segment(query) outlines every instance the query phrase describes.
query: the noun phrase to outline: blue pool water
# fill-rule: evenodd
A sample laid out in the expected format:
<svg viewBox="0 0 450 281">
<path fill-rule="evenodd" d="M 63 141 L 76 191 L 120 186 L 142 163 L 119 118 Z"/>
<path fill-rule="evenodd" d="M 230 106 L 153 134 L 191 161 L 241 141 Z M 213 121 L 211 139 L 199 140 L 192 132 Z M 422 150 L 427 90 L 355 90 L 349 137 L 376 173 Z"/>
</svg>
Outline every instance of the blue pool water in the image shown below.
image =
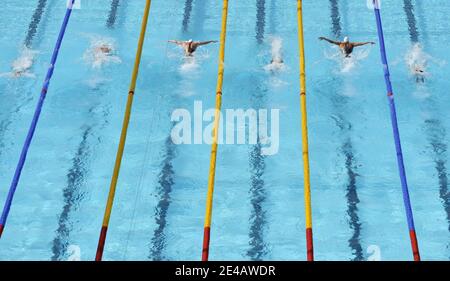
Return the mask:
<svg viewBox="0 0 450 281">
<path fill-rule="evenodd" d="M 73 11 L 47 98 L 0 245 L 0 260 L 90 260 L 94 258 L 118 142 L 144 5 L 144 1 L 108 0 L 81 0 L 81 8 Z M 356 41 L 377 41 L 375 17 L 364 1 L 340 0 L 304 1 L 304 12 L 314 241 L 316 260 L 408 260 L 412 258 L 378 46 L 366 46 L 356 50 L 352 60 L 343 63 L 336 49 L 316 38 L 323 36 L 340 39 L 346 35 Z M 193 110 L 195 101 L 202 101 L 204 109 L 213 108 L 217 73 L 218 43 L 198 49 L 196 65 L 185 64 L 180 49 L 168 43 L 169 39 L 214 40 L 220 36 L 221 3 L 210 0 L 153 0 L 130 127 L 104 254 L 104 260 L 200 260 L 210 153 L 209 144 L 175 145 L 170 136 L 173 126 L 170 117 L 174 108 Z M 263 157 L 260 145 L 219 145 L 210 252 L 210 260 L 302 260 L 306 258 L 299 95 L 299 80 L 296 1 L 243 0 L 230 1 L 223 96 L 223 109 L 280 109 L 280 142 L 278 154 Z M 450 256 L 450 195 L 448 189 L 448 153 L 450 122 L 448 107 L 450 103 L 447 54 L 450 4 L 447 0 L 383 0 L 381 9 L 394 89 L 411 198 L 422 258 L 426 260 L 448 260 Z M 35 106 L 66 7 L 63 0 L 30 1 L 3 0 L 0 17 L 0 200 L 3 204 Z M 100 42 L 107 42 L 115 47 L 115 55 L 102 64 L 93 60 L 90 50 Z M 407 67 L 416 57 L 428 61 L 425 83 L 417 83 Z M 275 72 L 267 71 L 272 49 L 276 51 L 281 46 L 285 68 Z M 26 65 L 32 58 L 33 65 L 25 77 L 11 78 L 12 65 Z"/>
</svg>

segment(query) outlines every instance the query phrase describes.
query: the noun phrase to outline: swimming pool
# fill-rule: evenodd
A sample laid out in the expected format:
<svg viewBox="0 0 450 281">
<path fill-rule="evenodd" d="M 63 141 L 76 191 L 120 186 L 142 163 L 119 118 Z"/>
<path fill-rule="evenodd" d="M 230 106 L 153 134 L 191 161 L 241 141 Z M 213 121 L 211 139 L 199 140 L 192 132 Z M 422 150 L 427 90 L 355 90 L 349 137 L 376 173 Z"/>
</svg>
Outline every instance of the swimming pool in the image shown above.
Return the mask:
<svg viewBox="0 0 450 281">
<path fill-rule="evenodd" d="M 143 10 L 144 1 L 84 1 L 73 12 L 43 111 L 14 200 L 7 226 L 0 242 L 0 260 L 90 260 L 94 258 L 118 142 Z M 318 40 L 319 35 L 339 39 L 346 35 L 356 41 L 378 41 L 373 11 L 367 8 L 366 1 L 321 0 L 303 2 L 304 12 L 313 223 L 316 260 L 412 260 L 406 223 L 378 46 L 363 47 L 355 51 L 353 60 L 343 64 L 336 49 Z M 200 260 L 210 153 L 209 144 L 175 145 L 170 138 L 174 125 L 170 117 L 175 108 L 194 112 L 195 102 L 202 102 L 203 109 L 214 108 L 218 44 L 199 49 L 195 64 L 186 63 L 180 50 L 166 41 L 172 39 L 214 40 L 220 36 L 221 4 L 210 0 L 153 0 L 130 127 L 104 254 L 104 260 Z M 279 148 L 277 154 L 263 156 L 260 144 L 219 145 L 211 234 L 210 260 L 302 260 L 306 259 L 304 231 L 303 183 L 300 121 L 296 1 L 244 0 L 230 1 L 223 92 L 223 109 L 279 109 Z M 448 260 L 450 256 L 450 196 L 448 191 L 447 150 L 450 124 L 445 104 L 449 104 L 446 55 L 449 4 L 445 0 L 405 1 L 383 0 L 381 10 L 397 106 L 400 130 L 419 245 L 423 260 Z M 28 1 L 26 6 L 16 0 L 5 0 L 0 11 L 0 171 L 0 202 L 4 201 L 38 97 L 65 9 L 65 0 Z M 100 42 L 107 42 L 115 47 L 115 56 L 98 65 L 89 50 Z M 408 64 L 415 55 L 427 60 L 426 83 L 418 83 L 409 71 Z M 29 74 L 20 78 L 10 77 L 11 65 L 30 62 L 34 62 Z M 285 69 L 274 71 L 267 70 L 272 54 L 281 51 Z"/>
</svg>

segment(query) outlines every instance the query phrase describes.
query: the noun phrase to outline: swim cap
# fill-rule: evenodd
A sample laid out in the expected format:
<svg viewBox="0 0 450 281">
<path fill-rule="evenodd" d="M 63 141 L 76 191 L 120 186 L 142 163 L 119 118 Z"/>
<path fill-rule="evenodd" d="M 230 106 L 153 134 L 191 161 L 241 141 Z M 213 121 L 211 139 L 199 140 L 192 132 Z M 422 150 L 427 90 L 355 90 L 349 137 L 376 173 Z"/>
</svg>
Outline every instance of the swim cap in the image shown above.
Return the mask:
<svg viewBox="0 0 450 281">
<path fill-rule="evenodd" d="M 191 43 L 194 41 L 191 39 L 189 39 L 188 42 Z"/>
<path fill-rule="evenodd" d="M 348 36 L 344 37 L 344 42 L 347 43 L 349 42 L 349 38 L 347 37 Z"/>
</svg>

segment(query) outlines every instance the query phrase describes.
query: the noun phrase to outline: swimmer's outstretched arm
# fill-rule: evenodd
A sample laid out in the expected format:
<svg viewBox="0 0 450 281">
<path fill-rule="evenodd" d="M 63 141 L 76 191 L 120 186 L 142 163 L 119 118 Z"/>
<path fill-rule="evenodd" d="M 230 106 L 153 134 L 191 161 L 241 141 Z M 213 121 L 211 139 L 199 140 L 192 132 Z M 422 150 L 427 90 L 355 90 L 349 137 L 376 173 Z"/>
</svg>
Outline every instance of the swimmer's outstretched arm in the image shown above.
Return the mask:
<svg viewBox="0 0 450 281">
<path fill-rule="evenodd" d="M 329 39 L 325 37 L 319 37 L 319 40 L 324 40 L 332 44 L 339 45 L 342 43 L 340 42 Z"/>
<path fill-rule="evenodd" d="M 200 46 L 202 45 L 206 45 L 212 43 L 216 43 L 219 41 L 213 40 L 212 41 L 208 41 L 196 42 L 196 45 Z"/>
<path fill-rule="evenodd" d="M 170 40 L 167 42 L 172 43 L 179 45 L 182 45 L 184 43 L 182 41 L 174 40 Z"/>
<path fill-rule="evenodd" d="M 362 46 L 365 45 L 370 44 L 374 45 L 376 43 L 374 42 L 354 42 L 352 43 L 354 47 Z"/>
</svg>

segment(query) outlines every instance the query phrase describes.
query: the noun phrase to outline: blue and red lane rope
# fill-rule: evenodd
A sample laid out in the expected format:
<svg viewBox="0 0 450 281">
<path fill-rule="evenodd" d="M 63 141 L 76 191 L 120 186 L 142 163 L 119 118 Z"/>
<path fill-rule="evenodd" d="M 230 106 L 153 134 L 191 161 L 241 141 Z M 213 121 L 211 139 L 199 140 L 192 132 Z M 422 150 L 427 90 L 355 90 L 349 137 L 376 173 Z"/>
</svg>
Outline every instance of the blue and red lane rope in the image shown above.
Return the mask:
<svg viewBox="0 0 450 281">
<path fill-rule="evenodd" d="M 33 118 L 20 155 L 19 161 L 16 168 L 10 187 L 3 210 L 0 220 L 0 237 L 2 236 L 10 210 L 15 192 L 20 179 L 21 173 L 23 169 L 31 142 L 35 132 L 49 86 L 52 77 L 59 52 L 65 33 L 72 11 L 75 0 L 71 0 L 67 5 L 66 12 L 53 53 L 46 77 L 44 81 L 39 100 L 36 107 Z"/>
<path fill-rule="evenodd" d="M 407 181 L 401 145 L 395 105 L 393 91 L 391 81 L 385 46 L 379 2 L 378 0 L 373 0 L 374 10 L 377 26 L 380 47 L 381 59 L 383 66 L 388 99 L 389 101 L 390 113 L 396 149 L 397 155 L 397 159 L 403 195 L 403 199 L 405 207 L 411 243 L 414 259 L 416 261 L 420 261 L 420 256 L 417 238 L 415 229 L 413 216 Z"/>
</svg>

